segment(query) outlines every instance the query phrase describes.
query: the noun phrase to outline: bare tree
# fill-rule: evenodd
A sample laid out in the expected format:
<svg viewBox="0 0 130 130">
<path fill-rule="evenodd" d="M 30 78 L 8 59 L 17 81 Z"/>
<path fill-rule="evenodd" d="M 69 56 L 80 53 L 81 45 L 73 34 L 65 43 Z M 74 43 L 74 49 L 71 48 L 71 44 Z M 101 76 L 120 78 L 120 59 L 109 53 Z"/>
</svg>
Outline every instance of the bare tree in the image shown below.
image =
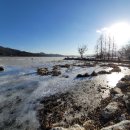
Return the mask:
<svg viewBox="0 0 130 130">
<path fill-rule="evenodd" d="M 79 55 L 80 54 L 82 60 L 84 54 L 87 50 L 87 46 L 85 45 L 83 45 L 78 48 Z"/>
<path fill-rule="evenodd" d="M 96 58 L 98 58 L 99 54 L 99 46 L 100 45 L 96 44 L 95 49 L 96 54 Z"/>
<path fill-rule="evenodd" d="M 114 39 L 115 38 L 109 35 L 103 34 L 101 34 L 98 39 L 97 44 L 95 49 L 96 55 L 98 54 L 98 57 L 101 59 L 105 59 L 103 60 L 109 59 L 107 60 L 113 59 L 114 55 L 116 56 L 116 45 Z M 97 52 L 98 50 L 98 53 Z"/>
<path fill-rule="evenodd" d="M 123 58 L 126 52 L 126 50 L 123 46 L 118 52 L 118 60 L 120 59 L 124 59 Z"/>
<path fill-rule="evenodd" d="M 122 47 L 123 57 L 124 58 L 126 58 L 130 60 L 130 43 L 128 44 L 124 47 Z"/>
<path fill-rule="evenodd" d="M 112 46 L 112 60 L 114 56 L 115 43 L 114 38 L 113 36 L 113 40 L 112 43 L 113 41 Z"/>
<path fill-rule="evenodd" d="M 101 59 L 105 58 L 104 57 L 104 52 L 105 54 L 104 47 L 104 36 L 105 35 L 101 34 L 98 39 L 97 41 L 97 45 L 95 46 L 98 46 L 98 57 Z"/>
<path fill-rule="evenodd" d="M 104 40 L 103 42 L 104 38 L 103 34 L 101 35 L 100 35 L 99 39 L 100 51 L 100 57 L 102 60 L 103 56 L 103 44 Z"/>
<path fill-rule="evenodd" d="M 115 43 L 114 50 L 114 56 L 117 57 L 117 45 Z"/>
<path fill-rule="evenodd" d="M 110 59 L 111 55 L 111 37 L 109 36 L 108 40 L 109 38 L 108 43 L 108 61 Z"/>
<path fill-rule="evenodd" d="M 107 40 L 105 35 L 104 43 L 105 45 L 104 50 L 105 54 L 104 55 L 104 59 L 106 59 L 107 51 Z"/>
<path fill-rule="evenodd" d="M 128 42 L 128 44 L 122 47 L 118 52 L 118 58 L 122 60 L 125 59 L 126 59 L 130 60 L 130 42 Z"/>
</svg>

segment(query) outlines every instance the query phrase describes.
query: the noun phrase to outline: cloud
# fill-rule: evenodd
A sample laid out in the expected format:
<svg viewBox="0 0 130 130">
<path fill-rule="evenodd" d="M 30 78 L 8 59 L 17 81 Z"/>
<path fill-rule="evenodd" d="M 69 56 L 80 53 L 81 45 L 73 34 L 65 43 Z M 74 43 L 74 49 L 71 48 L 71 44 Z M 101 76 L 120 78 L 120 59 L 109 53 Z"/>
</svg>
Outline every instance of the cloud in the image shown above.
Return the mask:
<svg viewBox="0 0 130 130">
<path fill-rule="evenodd" d="M 97 33 L 101 33 L 101 30 L 96 30 Z"/>
<path fill-rule="evenodd" d="M 103 27 L 105 28 L 102 28 L 98 30 L 96 30 L 96 32 L 102 34 L 100 33 L 105 33 L 109 32 L 109 28 L 107 27 Z"/>
</svg>

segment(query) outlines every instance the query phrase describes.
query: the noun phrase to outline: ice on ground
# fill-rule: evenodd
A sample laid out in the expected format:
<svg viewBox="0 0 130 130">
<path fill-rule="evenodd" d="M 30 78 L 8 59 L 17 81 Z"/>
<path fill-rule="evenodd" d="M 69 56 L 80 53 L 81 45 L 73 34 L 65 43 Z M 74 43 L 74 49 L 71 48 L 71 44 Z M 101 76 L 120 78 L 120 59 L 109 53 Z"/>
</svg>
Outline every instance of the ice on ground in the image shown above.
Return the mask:
<svg viewBox="0 0 130 130">
<path fill-rule="evenodd" d="M 109 75 L 101 75 L 96 77 L 90 78 L 81 78 L 77 79 L 76 76 L 78 74 L 83 74 L 87 72 L 87 73 L 91 74 L 94 70 L 97 71 L 104 69 L 108 70 L 111 68 L 102 68 L 97 65 L 98 66 L 92 67 L 87 67 L 83 68 L 81 67 L 73 66 L 67 69 L 68 68 L 62 68 L 61 70 L 62 74 L 61 75 L 56 77 L 52 77 L 51 75 L 47 76 L 41 76 L 37 75 L 36 71 L 37 67 L 47 67 L 51 70 L 53 65 L 62 64 L 67 64 L 65 63 L 73 64 L 74 61 L 55 61 L 53 62 L 46 62 L 43 64 L 38 64 L 31 66 L 25 67 L 21 66 L 17 66 L 5 65 L 5 72 L 1 72 L 0 75 L 0 129 L 9 130 L 35 130 L 39 127 L 39 123 L 37 119 L 36 114 L 37 107 L 41 98 L 61 92 L 65 92 L 77 88 L 79 92 L 77 95 L 81 95 L 77 101 L 82 101 L 83 104 L 84 100 L 84 97 L 86 93 L 87 95 L 90 106 L 93 101 L 98 95 L 93 94 L 96 93 L 98 94 L 98 89 L 100 85 L 108 87 L 106 86 L 114 87 L 111 83 L 111 76 L 115 77 L 119 74 L 118 73 L 114 73 Z M 128 72 L 128 69 L 124 70 L 124 67 L 120 68 L 122 69 L 123 74 L 119 76 L 119 78 L 117 78 L 112 82 L 116 83 L 122 76 Z M 83 91 L 84 87 L 88 87 L 88 91 L 87 93 Z M 68 75 L 69 77 L 70 78 L 65 78 L 64 75 Z M 20 61 L 23 60 L 22 58 Z"/>
</svg>

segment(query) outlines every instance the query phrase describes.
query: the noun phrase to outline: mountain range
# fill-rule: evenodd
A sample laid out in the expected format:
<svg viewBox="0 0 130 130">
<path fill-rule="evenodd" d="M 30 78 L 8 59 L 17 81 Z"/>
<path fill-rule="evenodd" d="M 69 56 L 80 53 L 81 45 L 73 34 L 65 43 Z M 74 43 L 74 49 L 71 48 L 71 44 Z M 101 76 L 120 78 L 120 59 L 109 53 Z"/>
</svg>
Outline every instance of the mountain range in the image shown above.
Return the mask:
<svg viewBox="0 0 130 130">
<path fill-rule="evenodd" d="M 63 58 L 63 55 L 57 54 L 47 54 L 42 52 L 38 53 L 36 53 L 24 51 L 19 50 L 6 47 L 0 46 L 0 56 L 21 56 L 25 57 L 23 56 L 32 57 L 30 56 L 37 57 L 61 57 L 62 56 Z"/>
</svg>

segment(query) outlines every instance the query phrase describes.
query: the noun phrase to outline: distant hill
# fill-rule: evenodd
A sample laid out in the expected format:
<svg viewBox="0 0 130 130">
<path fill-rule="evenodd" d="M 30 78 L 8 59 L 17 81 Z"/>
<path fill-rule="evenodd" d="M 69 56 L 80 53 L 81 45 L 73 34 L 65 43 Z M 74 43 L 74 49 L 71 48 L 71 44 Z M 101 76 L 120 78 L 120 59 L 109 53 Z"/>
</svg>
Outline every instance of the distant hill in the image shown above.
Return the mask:
<svg viewBox="0 0 130 130">
<path fill-rule="evenodd" d="M 30 52 L 22 51 L 16 49 L 8 48 L 0 46 L 0 56 L 28 56 L 32 57 L 30 56 L 37 57 L 35 56 L 42 57 L 60 57 L 64 55 L 55 54 L 51 54 L 41 53 L 34 53 Z"/>
</svg>

